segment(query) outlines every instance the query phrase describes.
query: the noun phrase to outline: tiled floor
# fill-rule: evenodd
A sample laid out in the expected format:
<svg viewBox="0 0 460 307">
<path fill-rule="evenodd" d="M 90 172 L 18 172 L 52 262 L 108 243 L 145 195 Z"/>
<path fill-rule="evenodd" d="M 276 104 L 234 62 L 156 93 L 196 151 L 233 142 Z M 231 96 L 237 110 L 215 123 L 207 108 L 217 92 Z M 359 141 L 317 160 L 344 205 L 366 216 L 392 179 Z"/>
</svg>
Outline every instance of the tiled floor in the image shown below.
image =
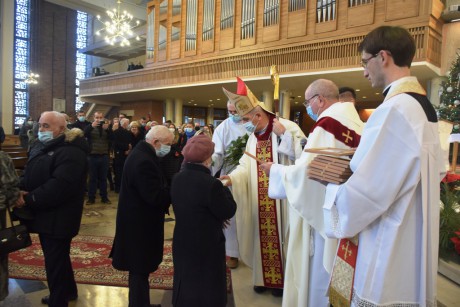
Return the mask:
<svg viewBox="0 0 460 307">
<path fill-rule="evenodd" d="M 270 293 L 256 294 L 252 289 L 252 271 L 242 263 L 238 268 L 232 271 L 233 292 L 229 299 L 227 306 L 250 307 L 264 307 L 281 306 L 281 298 L 275 298 Z M 78 284 L 79 294 L 78 300 L 68 305 L 72 307 L 127 307 L 128 288 L 102 286 Z M 111 205 L 96 204 L 91 206 L 85 206 L 80 234 L 89 235 L 113 236 L 115 229 L 117 194 L 110 193 Z M 48 294 L 46 283 L 39 281 L 10 280 L 10 294 L 5 301 L 1 302 L 0 306 L 17 307 L 36 307 L 43 306 L 40 302 L 41 297 Z M 439 275 L 438 282 L 438 294 L 440 306 L 455 307 L 460 307 L 460 287 Z M 158 290 L 150 290 L 151 303 L 161 303 L 163 307 L 171 306 L 172 291 Z M 173 217 L 165 223 L 165 239 L 172 239 L 174 223 Z"/>
</svg>

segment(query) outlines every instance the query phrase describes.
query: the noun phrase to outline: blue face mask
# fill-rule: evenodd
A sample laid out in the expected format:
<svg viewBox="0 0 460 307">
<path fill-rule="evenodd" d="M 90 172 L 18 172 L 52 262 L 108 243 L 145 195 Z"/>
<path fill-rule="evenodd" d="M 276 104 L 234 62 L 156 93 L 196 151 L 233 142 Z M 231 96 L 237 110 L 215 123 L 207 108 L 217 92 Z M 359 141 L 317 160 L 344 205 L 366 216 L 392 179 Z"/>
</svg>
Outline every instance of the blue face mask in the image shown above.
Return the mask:
<svg viewBox="0 0 460 307">
<path fill-rule="evenodd" d="M 84 117 L 86 116 L 82 116 L 78 117 L 78 119 L 80 122 L 84 122 L 86 118 Z"/>
<path fill-rule="evenodd" d="M 194 130 L 192 128 L 188 127 L 183 130 L 187 133 L 190 133 Z"/>
<path fill-rule="evenodd" d="M 241 121 L 241 117 L 237 114 L 229 114 L 229 116 L 234 123 L 239 123 Z"/>
<path fill-rule="evenodd" d="M 170 145 L 166 145 L 162 144 L 161 145 L 160 149 L 156 150 L 156 155 L 159 157 L 163 157 L 167 155 L 170 151 L 171 150 L 171 146 Z"/>
<path fill-rule="evenodd" d="M 249 121 L 243 124 L 245 128 L 249 133 L 253 133 L 255 131 L 258 124 L 258 122 L 255 126 L 252 122 L 253 118 L 254 120 L 255 114 L 252 119 Z"/>
<path fill-rule="evenodd" d="M 51 141 L 53 138 L 53 132 L 51 131 L 42 131 L 44 132 L 38 131 L 38 139 L 43 143 L 45 143 Z"/>
<path fill-rule="evenodd" d="M 318 114 L 314 114 L 312 109 L 310 105 L 308 105 L 308 107 L 306 109 L 307 113 L 310 117 L 310 118 L 316 122 L 318 119 Z"/>
</svg>

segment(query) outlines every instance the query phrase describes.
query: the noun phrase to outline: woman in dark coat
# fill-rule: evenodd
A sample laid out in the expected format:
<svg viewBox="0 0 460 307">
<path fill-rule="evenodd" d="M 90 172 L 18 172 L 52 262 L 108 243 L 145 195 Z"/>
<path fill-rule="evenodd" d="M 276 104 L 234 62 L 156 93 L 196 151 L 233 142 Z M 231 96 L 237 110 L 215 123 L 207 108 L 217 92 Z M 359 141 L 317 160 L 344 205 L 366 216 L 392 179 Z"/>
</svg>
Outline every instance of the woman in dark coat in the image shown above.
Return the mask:
<svg viewBox="0 0 460 307">
<path fill-rule="evenodd" d="M 169 191 L 166 187 L 166 180 L 161 171 L 158 158 L 168 153 L 173 136 L 165 126 L 156 126 L 149 130 L 145 141 L 139 142 L 126 159 L 122 177 L 116 222 L 116 231 L 111 254 L 113 267 L 118 270 L 129 271 L 129 307 L 141 307 L 150 306 L 148 277 L 150 273 L 156 271 L 163 258 L 164 228 L 164 219 L 165 209 L 170 203 Z"/>
<path fill-rule="evenodd" d="M 222 230 L 224 221 L 229 219 L 236 213 L 236 204 L 228 188 L 223 186 L 221 182 L 210 174 L 211 158 L 214 148 L 214 144 L 209 137 L 201 134 L 190 139 L 184 149 L 183 154 L 186 161 L 183 171 L 177 174 L 173 179 L 171 190 L 172 202 L 176 219 L 173 242 L 174 281 L 173 290 L 173 306 L 178 307 L 224 307 L 227 301 L 226 278 L 225 238 Z"/>
</svg>

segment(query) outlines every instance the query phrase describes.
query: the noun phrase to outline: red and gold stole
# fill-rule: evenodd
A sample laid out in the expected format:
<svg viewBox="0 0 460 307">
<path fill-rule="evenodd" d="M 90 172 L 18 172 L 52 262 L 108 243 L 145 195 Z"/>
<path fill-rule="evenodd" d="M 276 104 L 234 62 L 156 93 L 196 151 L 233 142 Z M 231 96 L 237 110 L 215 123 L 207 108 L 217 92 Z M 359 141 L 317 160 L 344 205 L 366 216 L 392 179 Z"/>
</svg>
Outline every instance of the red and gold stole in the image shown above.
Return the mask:
<svg viewBox="0 0 460 307">
<path fill-rule="evenodd" d="M 354 276 L 356 265 L 358 250 L 358 235 L 350 239 L 340 239 L 336 258 L 333 266 L 329 288 L 329 300 L 331 305 L 335 307 L 349 307 L 351 304 L 352 294 L 353 292 Z"/>
<path fill-rule="evenodd" d="M 283 288 L 283 283 L 282 248 L 279 235 L 278 222 L 278 218 L 276 208 L 276 201 L 268 197 L 268 193 L 269 179 L 263 171 L 258 168 L 258 204 L 259 230 L 261 255 L 264 283 L 264 287 L 275 288 Z M 257 137 L 258 141 L 256 147 L 256 156 L 260 159 L 269 162 L 273 162 L 273 150 L 271 137 L 272 125 L 272 119 L 270 119 L 266 131 Z"/>
</svg>

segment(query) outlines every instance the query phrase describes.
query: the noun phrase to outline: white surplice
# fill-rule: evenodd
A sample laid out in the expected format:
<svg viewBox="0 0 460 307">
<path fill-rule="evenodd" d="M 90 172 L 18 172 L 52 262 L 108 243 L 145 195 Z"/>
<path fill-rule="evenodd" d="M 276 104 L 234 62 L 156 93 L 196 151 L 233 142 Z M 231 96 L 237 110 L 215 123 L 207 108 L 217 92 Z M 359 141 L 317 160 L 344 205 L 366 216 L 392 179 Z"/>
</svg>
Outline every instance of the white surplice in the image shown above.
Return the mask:
<svg viewBox="0 0 460 307">
<path fill-rule="evenodd" d="M 212 140 L 215 145 L 212 157 L 213 164 L 212 173 L 214 175 L 221 169 L 221 175 L 226 175 L 232 170 L 227 166 L 223 166 L 223 160 L 227 153 L 227 148 L 230 146 L 231 142 L 248 133 L 247 132 L 243 125 L 235 122 L 230 118 L 227 118 L 216 127 L 213 134 Z M 238 258 L 239 254 L 235 216 L 230 219 L 229 225 L 224 229 L 224 233 L 226 240 L 225 244 L 226 248 L 226 256 Z"/>
<path fill-rule="evenodd" d="M 324 207 L 324 218 L 328 236 L 349 238 L 359 234 L 359 243 L 353 290 L 352 306 L 435 306 L 438 255 L 439 223 L 440 181 L 445 171 L 445 165 L 439 142 L 438 127 L 436 122 L 429 122 L 426 115 L 419 102 L 405 92 L 424 93 L 415 77 L 404 77 L 392 83 L 385 100 L 370 117 L 364 129 L 360 144 L 350 164 L 353 174 L 346 183 L 340 185 L 328 184 Z"/>
<path fill-rule="evenodd" d="M 236 214 L 237 229 L 240 257 L 253 271 L 253 284 L 259 286 L 264 286 L 261 256 L 259 230 L 258 203 L 258 166 L 255 160 L 246 155 L 243 155 L 237 168 L 229 174 L 232 182 L 233 194 L 238 206 Z M 287 130 L 281 138 L 281 143 L 278 145 L 276 134 L 272 132 L 271 135 L 273 158 L 273 162 L 285 165 L 293 164 L 296 158 L 300 157 L 302 150 L 300 141 L 306 137 L 299 127 L 294 123 L 280 117 L 279 122 L 284 125 Z M 284 233 L 280 235 L 280 239 L 287 243 L 288 226 L 287 222 L 288 214 L 286 205 L 280 206 L 279 201 L 277 201 L 276 209 L 278 213 L 278 229 L 281 233 L 281 215 L 283 216 L 284 228 Z M 246 150 L 254 155 L 256 152 L 257 139 L 252 133 L 248 140 Z M 284 209 L 280 216 L 281 209 Z"/>
<path fill-rule="evenodd" d="M 289 212 L 290 230 L 286 264 L 286 279 L 282 305 L 286 307 L 328 306 L 329 302 L 326 293 L 329 282 L 329 275 L 333 262 L 337 245 L 337 239 L 329 239 L 325 236 L 322 207 L 324 202 L 325 186 L 307 177 L 306 172 L 308 164 L 312 161 L 316 154 L 304 152 L 293 166 L 273 165 L 270 172 L 269 197 L 274 198 L 287 198 L 290 208 Z M 318 123 L 310 134 L 305 148 L 330 147 L 348 149 L 354 146 L 352 142 L 342 135 L 343 131 L 338 126 L 348 129 L 360 135 L 364 125 L 352 103 L 334 103 L 319 116 Z"/>
</svg>

